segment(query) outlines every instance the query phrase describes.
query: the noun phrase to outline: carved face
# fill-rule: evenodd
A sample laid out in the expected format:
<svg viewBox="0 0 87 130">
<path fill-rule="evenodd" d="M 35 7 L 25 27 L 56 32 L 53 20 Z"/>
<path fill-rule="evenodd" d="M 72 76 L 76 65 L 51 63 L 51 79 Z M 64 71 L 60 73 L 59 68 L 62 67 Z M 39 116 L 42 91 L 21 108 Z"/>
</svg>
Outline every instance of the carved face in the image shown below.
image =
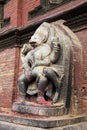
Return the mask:
<svg viewBox="0 0 87 130">
<path fill-rule="evenodd" d="M 43 26 L 40 26 L 35 32 L 34 34 L 31 38 L 29 42 L 33 47 L 39 46 L 40 45 L 44 43 L 46 43 L 46 42 L 48 38 L 48 33 L 49 33 L 47 28 Z"/>
</svg>

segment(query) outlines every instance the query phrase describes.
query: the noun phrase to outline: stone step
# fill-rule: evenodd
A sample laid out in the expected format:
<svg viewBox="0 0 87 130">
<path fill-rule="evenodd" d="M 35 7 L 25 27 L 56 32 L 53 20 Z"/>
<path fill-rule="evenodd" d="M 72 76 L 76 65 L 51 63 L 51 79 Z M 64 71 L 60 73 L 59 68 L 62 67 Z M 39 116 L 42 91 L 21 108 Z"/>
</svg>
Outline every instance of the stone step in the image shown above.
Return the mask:
<svg viewBox="0 0 87 130">
<path fill-rule="evenodd" d="M 87 130 L 87 122 L 78 123 L 74 125 L 69 125 L 62 127 L 48 128 L 49 129 L 45 128 L 41 128 L 29 126 L 26 126 L 17 124 L 11 123 L 0 121 L 0 130 Z"/>
<path fill-rule="evenodd" d="M 24 117 L 22 113 L 22 116 L 19 115 L 18 117 L 14 112 L 14 116 L 12 113 L 12 115 L 4 114 L 0 114 L 0 120 L 1 122 L 5 122 L 12 123 L 17 125 L 21 125 L 29 127 L 31 126 L 32 127 L 45 128 L 43 129 L 50 128 L 61 127 L 69 125 L 69 126 L 84 122 L 87 122 L 87 116 L 74 116 L 70 117 L 69 115 L 65 116 L 63 116 L 57 117 L 59 116 L 51 117 L 36 117 L 38 116 L 34 117 L 30 116 L 28 117 Z M 4 130 L 2 129 L 0 129 L 0 130 Z"/>
</svg>

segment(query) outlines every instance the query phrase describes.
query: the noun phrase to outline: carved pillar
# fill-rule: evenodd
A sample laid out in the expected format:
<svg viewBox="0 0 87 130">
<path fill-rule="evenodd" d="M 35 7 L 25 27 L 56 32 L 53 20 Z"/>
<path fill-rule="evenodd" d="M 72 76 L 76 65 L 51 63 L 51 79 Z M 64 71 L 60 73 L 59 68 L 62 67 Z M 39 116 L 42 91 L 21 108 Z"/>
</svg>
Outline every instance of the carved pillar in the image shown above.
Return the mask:
<svg viewBox="0 0 87 130">
<path fill-rule="evenodd" d="M 2 27 L 4 14 L 4 0 L 0 0 L 0 29 Z"/>
</svg>

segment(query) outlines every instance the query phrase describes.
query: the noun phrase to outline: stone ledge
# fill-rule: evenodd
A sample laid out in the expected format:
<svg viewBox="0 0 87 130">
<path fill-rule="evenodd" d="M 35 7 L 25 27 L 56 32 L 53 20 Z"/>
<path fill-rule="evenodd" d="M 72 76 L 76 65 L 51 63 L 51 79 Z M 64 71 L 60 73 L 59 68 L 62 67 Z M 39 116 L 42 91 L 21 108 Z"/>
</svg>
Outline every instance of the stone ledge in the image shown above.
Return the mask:
<svg viewBox="0 0 87 130">
<path fill-rule="evenodd" d="M 11 123 L 19 125 L 29 126 L 29 127 L 31 126 L 41 128 L 46 128 L 44 129 L 48 128 L 61 127 L 68 125 L 70 126 L 76 124 L 84 122 L 87 122 L 87 116 L 76 116 L 70 117 L 69 115 L 65 116 L 58 117 L 60 116 L 52 117 L 38 117 L 40 116 L 33 117 L 29 116 L 31 117 L 23 117 L 23 114 L 21 118 L 21 116 L 15 116 L 15 113 L 14 115 L 10 115 L 0 114 L 0 121 L 8 122 Z M 0 130 L 4 130 L 2 129 L 0 129 Z"/>
<path fill-rule="evenodd" d="M 29 126 L 19 125 L 13 123 L 9 123 L 0 121 L 0 130 L 87 130 L 87 122 L 84 122 L 73 125 L 69 125 L 62 127 L 58 127 L 46 129 L 45 127 L 45 129 L 43 128 L 33 127 Z"/>
</svg>

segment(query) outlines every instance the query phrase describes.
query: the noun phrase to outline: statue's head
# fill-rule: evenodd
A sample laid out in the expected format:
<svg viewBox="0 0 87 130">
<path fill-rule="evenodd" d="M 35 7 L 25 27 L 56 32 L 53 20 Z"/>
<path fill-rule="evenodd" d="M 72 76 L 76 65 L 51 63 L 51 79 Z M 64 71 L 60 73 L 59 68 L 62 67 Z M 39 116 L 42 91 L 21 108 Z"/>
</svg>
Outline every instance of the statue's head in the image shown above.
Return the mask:
<svg viewBox="0 0 87 130">
<path fill-rule="evenodd" d="M 35 47 L 47 42 L 49 35 L 49 25 L 48 27 L 49 24 L 45 22 L 42 24 L 41 24 L 35 32 L 34 34 L 29 41 L 30 44 L 34 47 Z"/>
</svg>

